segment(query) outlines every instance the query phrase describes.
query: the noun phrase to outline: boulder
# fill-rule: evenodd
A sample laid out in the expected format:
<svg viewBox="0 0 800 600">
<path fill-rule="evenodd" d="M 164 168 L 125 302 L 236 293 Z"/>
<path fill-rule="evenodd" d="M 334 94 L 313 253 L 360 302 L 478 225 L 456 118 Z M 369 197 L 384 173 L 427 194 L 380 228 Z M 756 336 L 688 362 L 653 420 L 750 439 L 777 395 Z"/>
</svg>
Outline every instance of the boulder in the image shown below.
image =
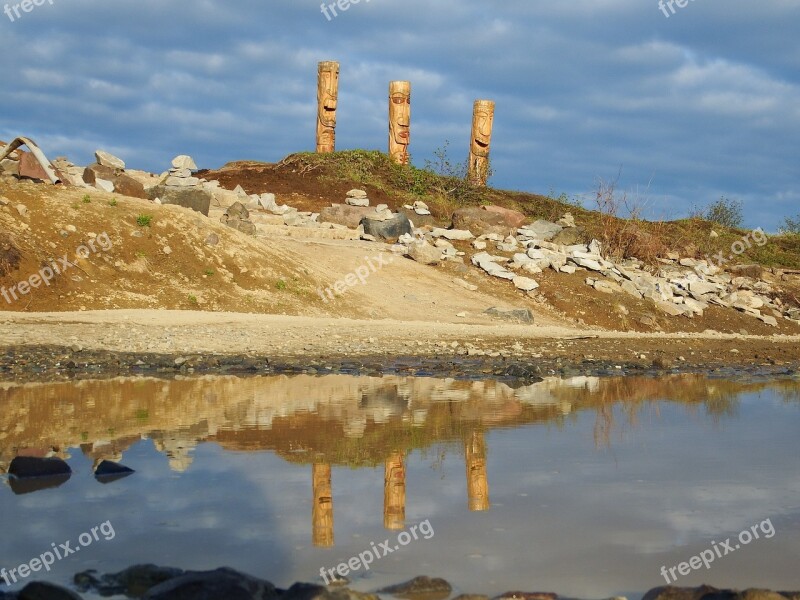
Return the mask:
<svg viewBox="0 0 800 600">
<path fill-rule="evenodd" d="M 248 235 L 254 235 L 258 232 L 256 226 L 253 222 L 236 217 L 223 216 L 223 223 L 230 227 Z"/>
<path fill-rule="evenodd" d="M 42 477 L 49 477 L 63 475 L 68 475 L 72 473 L 71 469 L 67 463 L 59 458 L 44 458 L 25 456 L 18 456 L 11 461 L 8 471 L 9 475 L 19 479 Z"/>
<path fill-rule="evenodd" d="M 243 220 L 248 220 L 250 215 L 249 211 L 242 202 L 236 202 L 229 207 L 228 207 L 225 214 L 230 218 L 237 218 Z"/>
<path fill-rule="evenodd" d="M 143 199 L 148 199 L 143 183 L 124 173 L 112 180 L 115 192 L 125 196 Z"/>
<path fill-rule="evenodd" d="M 756 264 L 751 264 L 747 265 L 736 265 L 729 268 L 729 270 L 734 276 L 743 277 L 749 277 L 755 280 L 761 279 L 763 275 L 763 266 Z"/>
<path fill-rule="evenodd" d="M 370 214 L 374 214 L 374 210 L 368 207 L 359 207 L 342 204 L 335 204 L 330 207 L 324 208 L 320 211 L 319 221 L 337 224 L 353 229 L 357 229 L 363 218 Z"/>
<path fill-rule="evenodd" d="M 424 241 L 415 241 L 408 245 L 408 256 L 417 262 L 428 265 L 435 265 L 441 263 L 442 253 L 442 249 L 435 247 Z"/>
<path fill-rule="evenodd" d="M 538 240 L 547 241 L 551 241 L 556 235 L 562 231 L 563 227 L 555 223 L 544 220 L 538 220 L 533 223 L 518 229 L 518 233 L 523 236 Z"/>
<path fill-rule="evenodd" d="M 492 234 L 498 234 L 504 237 L 513 232 L 516 228 L 508 223 L 503 215 L 496 212 L 484 210 L 480 207 L 464 207 L 458 209 L 453 213 L 452 220 L 452 227 L 455 229 L 468 230 L 476 235 Z"/>
<path fill-rule="evenodd" d="M 526 215 L 518 211 L 502 207 L 491 205 L 483 206 L 480 208 L 487 212 L 497 214 L 501 216 L 506 224 L 512 229 L 517 229 L 523 226 L 523 225 L 527 219 Z"/>
<path fill-rule="evenodd" d="M 168 187 L 164 185 L 160 185 L 150 188 L 147 192 L 149 199 L 160 198 L 162 204 L 172 204 L 182 206 L 196 211 L 208 216 L 209 209 L 211 204 L 212 196 L 209 192 L 201 188 L 184 188 Z"/>
<path fill-rule="evenodd" d="M 213 571 L 195 572 L 189 572 L 161 583 L 151 588 L 142 596 L 142 600 L 217 600 L 223 598 L 227 600 L 273 600 L 278 596 L 275 588 L 270 582 L 252 577 L 229 568 L 221 568 Z"/>
<path fill-rule="evenodd" d="M 507 309 L 495 307 L 484 310 L 484 314 L 504 320 L 530 324 L 534 323 L 534 318 L 532 313 L 528 308 L 520 309 Z"/>
<path fill-rule="evenodd" d="M 402 214 L 396 214 L 387 219 L 379 218 L 373 218 L 366 216 L 361 219 L 360 223 L 363 227 L 365 234 L 374 236 L 377 239 L 392 243 L 396 242 L 402 234 L 412 234 L 412 229 L 411 224 L 408 218 Z"/>
<path fill-rule="evenodd" d="M 83 181 L 88 184 L 94 186 L 97 179 L 103 179 L 109 181 L 113 181 L 121 172 L 120 170 L 116 169 L 96 163 L 88 165 L 84 170 L 83 175 Z"/>
<path fill-rule="evenodd" d="M 96 160 L 98 164 L 114 169 L 125 170 L 125 163 L 119 158 L 109 153 L 102 150 L 97 150 L 95 153 Z"/>
<path fill-rule="evenodd" d="M 112 461 L 102 460 L 95 470 L 95 478 L 102 483 L 110 483 L 128 476 L 134 473 L 135 471 L 128 467 Z"/>
<path fill-rule="evenodd" d="M 520 290 L 525 291 L 531 291 L 536 289 L 540 286 L 536 281 L 530 278 L 518 276 L 513 279 L 512 281 L 515 287 Z"/>
<path fill-rule="evenodd" d="M 188 169 L 192 171 L 197 170 L 197 166 L 195 162 L 191 156 L 185 155 L 179 155 L 172 160 L 172 167 L 176 169 Z"/>
<path fill-rule="evenodd" d="M 472 239 L 475 237 L 469 230 L 436 228 L 430 233 L 434 237 L 443 237 L 448 240 L 459 241 L 467 241 Z"/>
<path fill-rule="evenodd" d="M 356 198 L 348 197 L 346 200 L 346 204 L 350 206 L 361 207 L 367 207 L 371 204 L 368 198 Z"/>
</svg>

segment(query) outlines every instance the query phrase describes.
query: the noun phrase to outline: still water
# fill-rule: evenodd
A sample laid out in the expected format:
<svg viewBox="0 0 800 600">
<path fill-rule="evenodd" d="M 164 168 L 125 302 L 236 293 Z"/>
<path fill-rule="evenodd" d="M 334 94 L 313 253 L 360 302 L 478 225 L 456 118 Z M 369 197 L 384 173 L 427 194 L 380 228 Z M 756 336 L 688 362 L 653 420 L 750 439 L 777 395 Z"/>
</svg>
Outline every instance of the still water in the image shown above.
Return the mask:
<svg viewBox="0 0 800 600">
<path fill-rule="evenodd" d="M 554 591 L 567 596 L 595 598 L 621 594 L 634 598 L 666 581 L 660 572 L 768 520 L 774 531 L 678 580 L 677 584 L 800 589 L 800 383 L 788 381 L 736 382 L 684 375 L 663 378 L 551 379 L 516 389 L 503 382 L 401 377 L 302 376 L 216 377 L 168 380 L 137 378 L 43 384 L 0 384 L 0 472 L 17 455 L 43 456 L 50 452 L 67 460 L 74 474 L 58 487 L 17 494 L 6 481 L 0 491 L 0 567 L 12 568 L 59 544 L 106 522 L 105 535 L 55 564 L 45 578 L 65 585 L 74 573 L 90 568 L 109 573 L 142 562 L 196 569 L 229 566 L 286 586 L 296 581 L 321 581 L 320 573 L 376 547 L 382 558 L 349 575 L 356 589 L 371 590 L 421 574 L 444 577 L 458 590 L 493 595 L 507 590 Z M 93 466 L 105 459 L 122 462 L 136 473 L 103 485 L 93 477 Z"/>
</svg>

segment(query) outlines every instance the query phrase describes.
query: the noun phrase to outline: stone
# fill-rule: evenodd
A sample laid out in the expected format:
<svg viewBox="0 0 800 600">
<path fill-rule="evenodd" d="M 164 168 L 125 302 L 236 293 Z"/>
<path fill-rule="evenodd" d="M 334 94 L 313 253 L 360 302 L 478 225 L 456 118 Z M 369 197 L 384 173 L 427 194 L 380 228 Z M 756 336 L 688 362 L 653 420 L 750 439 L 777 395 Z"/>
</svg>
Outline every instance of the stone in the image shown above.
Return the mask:
<svg viewBox="0 0 800 600">
<path fill-rule="evenodd" d="M 22 456 L 18 456 L 11 461 L 8 470 L 8 474 L 18 479 L 45 477 L 49 477 L 63 475 L 70 475 L 72 471 L 68 464 L 60 458 L 45 458 Z"/>
<path fill-rule="evenodd" d="M 350 206 L 363 207 L 367 207 L 371 204 L 368 198 L 354 198 L 348 197 L 346 200 L 346 204 Z"/>
<path fill-rule="evenodd" d="M 227 600 L 274 600 L 277 595 L 276 589 L 270 582 L 252 577 L 228 568 L 221 568 L 213 571 L 193 572 L 188 572 L 170 579 L 151 588 L 142 596 L 142 600 L 217 600 L 223 598 Z"/>
<path fill-rule="evenodd" d="M 425 576 L 418 576 L 411 580 L 403 583 L 381 588 L 377 593 L 388 594 L 405 598 L 414 598 L 418 596 L 423 596 L 428 600 L 434 600 L 448 597 L 452 591 L 451 585 L 443 579 L 439 578 L 432 578 Z"/>
<path fill-rule="evenodd" d="M 530 324 L 534 323 L 534 318 L 532 313 L 528 308 L 518 309 L 507 309 L 495 307 L 484 310 L 484 314 L 504 320 Z"/>
<path fill-rule="evenodd" d="M 565 228 L 553 237 L 551 241 L 554 243 L 567 246 L 579 243 L 584 239 L 585 233 L 583 228 L 576 228 Z"/>
<path fill-rule="evenodd" d="M 366 191 L 358 189 L 353 189 L 348 191 L 346 195 L 349 198 L 361 199 L 365 199 L 369 196 Z"/>
<path fill-rule="evenodd" d="M 124 173 L 119 175 L 113 180 L 114 190 L 118 194 L 131 197 L 143 199 L 148 199 L 143 183 Z"/>
<path fill-rule="evenodd" d="M 171 163 L 173 168 L 178 169 L 187 169 L 192 171 L 197 170 L 197 166 L 191 156 L 185 155 L 179 155 L 174 158 Z"/>
<path fill-rule="evenodd" d="M 574 274 L 577 270 L 575 266 L 571 265 L 567 265 L 565 264 L 558 268 L 559 272 L 567 274 Z"/>
<path fill-rule="evenodd" d="M 35 581 L 28 584 L 16 596 L 17 600 L 81 600 L 81 596 L 70 590 L 54 584 L 46 582 Z"/>
<path fill-rule="evenodd" d="M 469 291 L 474 291 L 478 290 L 478 286 L 469 283 L 462 279 L 458 278 L 453 278 L 453 282 L 457 285 Z"/>
<path fill-rule="evenodd" d="M 455 210 L 452 216 L 452 225 L 453 229 L 467 230 L 476 235 L 483 235 L 492 233 L 502 236 L 501 239 L 516 229 L 516 227 L 509 224 L 503 214 L 486 210 L 480 207 L 463 207 Z"/>
<path fill-rule="evenodd" d="M 353 229 L 357 229 L 362 219 L 375 212 L 367 207 L 357 207 L 344 204 L 335 204 L 330 207 L 323 208 L 320 212 L 319 221 L 337 224 Z"/>
<path fill-rule="evenodd" d="M 254 235 L 258 232 L 256 226 L 252 221 L 241 219 L 237 217 L 228 217 L 224 222 L 227 226 L 237 230 L 248 235 Z"/>
<path fill-rule="evenodd" d="M 28 152 L 20 151 L 20 159 L 18 162 L 17 174 L 22 177 L 43 181 L 50 181 L 49 177 L 43 168 L 33 154 Z"/>
<path fill-rule="evenodd" d="M 109 193 L 113 193 L 115 189 L 114 183 L 111 181 L 99 178 L 96 178 L 94 185 L 98 189 L 105 192 Z"/>
<path fill-rule="evenodd" d="M 481 240 L 476 240 L 472 242 L 472 244 L 473 248 L 477 250 L 484 250 L 487 248 L 487 244 L 485 241 Z"/>
<path fill-rule="evenodd" d="M 620 284 L 620 286 L 623 291 L 636 298 L 642 298 L 642 294 L 637 287 L 632 281 L 628 280 L 623 280 Z"/>
<path fill-rule="evenodd" d="M 750 264 L 746 265 L 738 265 L 732 266 L 728 269 L 731 274 L 738 277 L 749 277 L 755 280 L 760 280 L 763 276 L 763 266 L 756 264 Z"/>
<path fill-rule="evenodd" d="M 363 226 L 365 234 L 371 235 L 380 240 L 392 243 L 396 242 L 402 234 L 411 234 L 412 230 L 411 223 L 405 215 L 397 214 L 388 219 L 381 219 L 368 216 L 363 217 L 359 224 Z"/>
<path fill-rule="evenodd" d="M 576 256 L 572 256 L 568 258 L 575 264 L 581 267 L 594 271 L 602 271 L 603 267 L 597 260 Z"/>
<path fill-rule="evenodd" d="M 567 211 L 557 222 L 557 224 L 565 228 L 572 228 L 576 227 L 573 215 Z"/>
<path fill-rule="evenodd" d="M 159 185 L 146 190 L 150 199 L 160 198 L 162 204 L 170 204 L 182 206 L 196 211 L 208 216 L 212 198 L 212 194 L 203 188 L 197 187 L 182 188 Z"/>
<path fill-rule="evenodd" d="M 95 470 L 95 476 L 99 477 L 124 474 L 130 474 L 135 472 L 134 470 L 128 467 L 112 461 L 102 460 Z"/>
<path fill-rule="evenodd" d="M 459 241 L 467 241 L 471 240 L 475 237 L 469 230 L 450 229 L 436 228 L 430 233 L 434 237 L 444 237 L 445 239 Z"/>
<path fill-rule="evenodd" d="M 778 325 L 777 319 L 773 316 L 763 315 L 759 315 L 757 318 L 766 324 L 775 327 L 779 326 Z"/>
<path fill-rule="evenodd" d="M 595 280 L 590 284 L 594 289 L 603 293 L 611 294 L 614 293 L 614 287 L 609 282 L 602 280 Z"/>
<path fill-rule="evenodd" d="M 219 236 L 215 233 L 212 232 L 205 238 L 204 243 L 209 246 L 215 246 L 219 244 Z"/>
<path fill-rule="evenodd" d="M 440 263 L 442 258 L 442 250 L 431 245 L 424 241 L 415 241 L 408 245 L 408 256 L 417 262 L 429 265 L 435 265 Z"/>
<path fill-rule="evenodd" d="M 690 281 L 688 284 L 688 288 L 690 292 L 701 295 L 710 294 L 717 294 L 725 290 L 720 285 L 702 281 Z"/>
<path fill-rule="evenodd" d="M 480 208 L 484 211 L 497 214 L 503 217 L 505 223 L 513 230 L 522 227 L 527 219 L 526 215 L 518 211 L 493 205 L 485 205 Z"/>
<path fill-rule="evenodd" d="M 165 180 L 164 185 L 171 187 L 194 187 L 199 186 L 200 182 L 199 178 L 195 177 L 181 177 L 173 175 L 169 175 Z"/>
<path fill-rule="evenodd" d="M 523 236 L 533 239 L 545 241 L 550 241 L 564 228 L 560 225 L 544 220 L 538 220 L 533 223 L 518 229 L 518 233 Z"/>
<path fill-rule="evenodd" d="M 520 290 L 525 291 L 531 291 L 536 289 L 540 286 L 536 281 L 530 278 L 518 276 L 513 279 L 512 281 L 515 287 Z"/>
<path fill-rule="evenodd" d="M 119 170 L 115 169 L 95 163 L 87 166 L 84 170 L 83 175 L 83 181 L 88 184 L 94 186 L 97 178 L 106 179 L 104 180 L 112 181 L 120 174 Z"/>
<path fill-rule="evenodd" d="M 23 217 L 27 216 L 28 212 L 29 212 L 27 206 L 21 203 L 15 206 L 15 208 L 20 216 Z"/>
<path fill-rule="evenodd" d="M 125 170 L 125 163 L 119 158 L 103 150 L 97 150 L 95 153 L 96 160 L 98 164 L 114 169 Z"/>
<path fill-rule="evenodd" d="M 656 306 L 662 311 L 672 316 L 678 316 L 684 314 L 684 310 L 679 307 L 673 303 L 669 302 L 659 301 L 655 301 Z"/>
<path fill-rule="evenodd" d="M 418 215 L 430 215 L 431 213 L 427 204 L 421 201 L 415 201 L 411 209 Z"/>
</svg>

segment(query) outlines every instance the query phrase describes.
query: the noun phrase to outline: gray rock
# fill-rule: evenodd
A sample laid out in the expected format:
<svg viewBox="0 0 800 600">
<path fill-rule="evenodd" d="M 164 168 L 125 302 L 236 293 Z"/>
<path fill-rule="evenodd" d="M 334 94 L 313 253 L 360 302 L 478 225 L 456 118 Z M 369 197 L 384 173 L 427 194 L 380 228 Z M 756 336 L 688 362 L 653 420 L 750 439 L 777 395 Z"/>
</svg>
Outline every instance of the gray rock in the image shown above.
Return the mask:
<svg viewBox="0 0 800 600">
<path fill-rule="evenodd" d="M 125 163 L 119 158 L 109 153 L 102 150 L 96 150 L 95 155 L 98 164 L 111 168 L 123 170 L 125 169 Z"/>
<path fill-rule="evenodd" d="M 434 237 L 443 237 L 448 240 L 461 241 L 467 241 L 472 239 L 475 237 L 469 230 L 450 229 L 436 228 L 430 233 Z"/>
<path fill-rule="evenodd" d="M 358 207 L 340 204 L 335 204 L 330 207 L 324 208 L 320 211 L 319 221 L 338 224 L 356 230 L 364 217 L 375 212 L 367 207 Z"/>
<path fill-rule="evenodd" d="M 371 235 L 380 240 L 392 243 L 396 241 L 404 234 L 411 234 L 412 230 L 411 223 L 405 215 L 397 214 L 385 220 L 365 216 L 360 222 L 363 227 L 365 234 Z"/>
<path fill-rule="evenodd" d="M 408 245 L 408 256 L 417 262 L 429 265 L 435 265 L 440 263 L 442 258 L 442 249 L 433 246 L 424 241 L 415 241 Z"/>
<path fill-rule="evenodd" d="M 533 239 L 548 241 L 552 240 L 564 228 L 560 225 L 544 220 L 539 220 L 522 228 L 518 229 L 518 233 L 523 236 Z"/>
<path fill-rule="evenodd" d="M 353 189 L 348 191 L 346 195 L 349 198 L 361 199 L 365 199 L 369 196 L 366 191 L 358 189 Z"/>
<path fill-rule="evenodd" d="M 168 187 L 164 185 L 159 185 L 148 189 L 147 194 L 150 199 L 160 198 L 162 204 L 172 204 L 182 206 L 196 211 L 208 216 L 208 214 L 212 199 L 212 194 L 203 188 L 195 187 L 182 188 L 174 187 Z"/>
<path fill-rule="evenodd" d="M 476 235 L 482 235 L 492 233 L 502 236 L 501 239 L 516 229 L 514 225 L 509 224 L 507 218 L 502 214 L 486 210 L 479 207 L 466 207 L 457 209 L 453 214 L 452 219 L 452 227 L 455 229 L 467 230 Z"/>
<path fill-rule="evenodd" d="M 95 183 L 95 187 L 100 190 L 109 193 L 113 193 L 115 189 L 114 184 L 112 181 L 107 180 L 99 178 L 96 178 Z"/>
<path fill-rule="evenodd" d="M 492 307 L 485 310 L 484 313 L 490 316 L 504 320 L 530 324 L 534 323 L 534 318 L 532 313 L 528 308 L 520 309 L 505 309 L 496 307 Z"/>
<path fill-rule="evenodd" d="M 367 207 L 371 204 L 368 198 L 358 198 L 348 197 L 346 200 L 346 204 L 350 206 L 363 207 Z"/>
<path fill-rule="evenodd" d="M 189 572 L 159 584 L 150 589 L 141 597 L 144 600 L 273 600 L 278 596 L 275 588 L 270 582 L 252 577 L 229 568 L 221 568 L 213 571 L 197 572 Z"/>
<path fill-rule="evenodd" d="M 515 287 L 520 290 L 525 291 L 531 291 L 536 289 L 540 286 L 536 281 L 530 278 L 518 276 L 513 279 L 512 281 Z"/>
<path fill-rule="evenodd" d="M 198 168 L 191 156 L 185 155 L 179 155 L 172 160 L 172 164 L 173 168 L 178 169 L 188 169 L 194 171 Z"/>
</svg>

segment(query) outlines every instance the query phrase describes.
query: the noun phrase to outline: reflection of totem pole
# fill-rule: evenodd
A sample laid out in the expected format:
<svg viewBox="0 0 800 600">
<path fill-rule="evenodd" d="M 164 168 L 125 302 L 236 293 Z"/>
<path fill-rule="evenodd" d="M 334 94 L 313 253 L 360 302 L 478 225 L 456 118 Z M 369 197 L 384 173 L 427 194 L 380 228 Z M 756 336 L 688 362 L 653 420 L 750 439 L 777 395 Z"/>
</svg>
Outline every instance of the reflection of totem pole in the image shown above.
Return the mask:
<svg viewBox="0 0 800 600">
<path fill-rule="evenodd" d="M 474 185 L 485 186 L 489 175 L 489 156 L 495 106 L 494 101 L 484 100 L 476 100 L 474 104 L 468 173 L 469 179 Z"/>
<path fill-rule="evenodd" d="M 474 511 L 484 511 L 490 508 L 486 461 L 486 447 L 483 432 L 473 432 L 470 438 L 466 443 L 465 448 L 467 487 L 469 502 L 469 510 Z"/>
<path fill-rule="evenodd" d="M 391 530 L 400 530 L 404 529 L 405 509 L 405 493 L 406 487 L 404 461 L 403 452 L 394 452 L 385 460 L 384 499 L 384 528 Z"/>
<path fill-rule="evenodd" d="M 312 540 L 314 546 L 321 547 L 330 547 L 334 546 L 333 509 L 331 477 L 331 466 L 327 464 L 313 464 L 312 471 L 313 503 L 312 514 L 313 529 Z"/>
<path fill-rule="evenodd" d="M 317 92 L 318 110 L 316 141 L 316 153 L 329 153 L 335 151 L 335 135 L 337 100 L 338 96 L 339 62 L 327 61 L 318 63 L 318 88 Z"/>
<path fill-rule="evenodd" d="M 409 160 L 408 151 L 410 140 L 410 107 L 411 85 L 409 81 L 392 81 L 389 87 L 389 145 L 388 150 L 390 158 L 397 164 L 408 164 Z"/>
</svg>

